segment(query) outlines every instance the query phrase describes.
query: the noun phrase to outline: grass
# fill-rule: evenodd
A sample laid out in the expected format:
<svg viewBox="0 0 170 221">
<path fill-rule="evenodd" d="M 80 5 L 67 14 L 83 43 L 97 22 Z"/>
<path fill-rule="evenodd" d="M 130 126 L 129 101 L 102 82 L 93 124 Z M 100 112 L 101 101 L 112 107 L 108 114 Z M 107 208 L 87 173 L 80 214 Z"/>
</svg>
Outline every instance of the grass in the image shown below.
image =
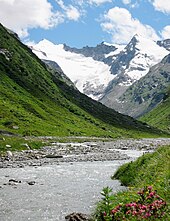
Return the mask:
<svg viewBox="0 0 170 221">
<path fill-rule="evenodd" d="M 122 205 L 133 202 L 138 201 L 140 197 L 136 193 L 143 188 L 147 186 L 152 186 L 159 196 L 167 202 L 169 208 L 165 218 L 160 219 L 166 221 L 170 220 L 170 146 L 164 146 L 159 148 L 153 153 L 149 153 L 139 157 L 136 161 L 125 164 L 120 167 L 114 175 L 112 179 L 119 179 L 123 185 L 128 186 L 128 190 L 126 191 L 120 192 L 114 195 L 110 194 L 110 208 L 114 208 L 118 205 Z M 96 216 L 98 221 L 102 220 L 100 214 L 102 214 L 105 208 L 103 202 L 105 201 L 101 201 L 98 205 L 96 211 Z M 132 217 L 126 220 L 137 220 L 133 217 Z M 159 220 L 155 218 L 154 220 Z M 138 220 L 143 220 L 142 218 Z"/>
<path fill-rule="evenodd" d="M 21 137 L 15 136 L 8 136 L 0 135 L 0 155 L 4 155 L 6 152 L 7 151 L 15 151 L 28 150 L 28 146 L 31 149 L 37 149 L 41 148 L 44 144 L 41 140 L 38 140 L 29 138 L 29 139 Z"/>
<path fill-rule="evenodd" d="M 123 185 L 127 186 L 140 188 L 144 186 L 149 185 L 153 186 L 158 191 L 161 196 L 167 200 L 170 200 L 170 150 L 170 146 L 165 146 L 158 148 L 154 153 L 150 153 L 146 154 L 141 157 L 138 158 L 135 162 L 129 163 L 126 164 L 120 167 L 113 177 L 113 178 L 118 179 L 120 180 Z"/>
</svg>

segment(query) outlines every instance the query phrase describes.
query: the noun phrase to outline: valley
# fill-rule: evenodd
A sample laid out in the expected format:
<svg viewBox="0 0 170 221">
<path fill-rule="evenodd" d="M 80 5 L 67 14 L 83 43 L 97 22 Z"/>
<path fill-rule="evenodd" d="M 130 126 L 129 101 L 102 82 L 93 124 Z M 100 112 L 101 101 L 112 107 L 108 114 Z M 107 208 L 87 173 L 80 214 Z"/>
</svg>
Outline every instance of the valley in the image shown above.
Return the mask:
<svg viewBox="0 0 170 221">
<path fill-rule="evenodd" d="M 111 185 L 116 191 L 128 189 L 123 187 L 118 180 L 111 181 L 110 177 L 124 162 L 130 162 L 147 152 L 154 152 L 162 145 L 170 145 L 169 132 L 169 95 L 168 91 L 169 83 L 169 50 L 166 44 L 147 41 L 135 35 L 127 46 L 110 45 L 104 42 L 96 47 L 87 47 L 79 50 L 63 45 L 56 45 L 46 40 L 33 47 L 26 46 L 12 33 L 0 24 L 0 176 L 0 189 L 1 193 L 0 208 L 0 217 L 1 221 L 30 220 L 59 220 L 63 221 L 65 216 L 72 212 L 92 213 L 95 209 L 95 204 L 99 199 L 99 193 L 104 186 Z M 129 112 L 128 100 L 120 100 L 121 96 L 131 95 L 130 91 L 135 91 L 135 96 L 139 92 L 141 97 L 137 96 L 137 105 L 146 109 L 134 110 L 135 115 Z M 121 109 L 127 113 L 123 114 L 113 109 L 116 105 L 111 102 L 108 98 L 114 98 L 114 102 L 125 106 Z M 153 53 L 143 51 L 142 41 L 152 45 Z M 151 99 L 151 103 L 144 104 L 147 96 Z M 104 106 L 104 98 L 110 103 Z M 137 117 L 141 116 L 140 121 L 132 117 Z M 135 66 L 136 61 L 142 61 Z M 162 111 L 165 117 L 161 118 Z M 142 113 L 148 114 L 152 114 L 143 116 Z M 136 106 L 132 105 L 131 110 Z M 89 53 L 94 55 L 89 57 Z"/>
</svg>

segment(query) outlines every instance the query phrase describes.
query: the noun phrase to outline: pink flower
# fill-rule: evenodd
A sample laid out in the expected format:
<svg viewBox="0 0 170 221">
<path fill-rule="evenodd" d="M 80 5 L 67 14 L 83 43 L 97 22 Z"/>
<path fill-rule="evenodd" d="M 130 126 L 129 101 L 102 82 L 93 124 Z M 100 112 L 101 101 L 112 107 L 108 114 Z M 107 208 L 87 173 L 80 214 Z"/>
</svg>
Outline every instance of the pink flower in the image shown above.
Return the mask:
<svg viewBox="0 0 170 221">
<path fill-rule="evenodd" d="M 131 214 L 131 210 L 129 210 L 125 213 L 127 214 Z"/>
<path fill-rule="evenodd" d="M 137 215 L 137 211 L 134 211 L 132 212 L 133 216 Z"/>
<path fill-rule="evenodd" d="M 133 203 L 133 207 L 137 207 L 137 204 L 135 203 Z"/>
<path fill-rule="evenodd" d="M 144 216 L 149 217 L 152 215 L 150 213 L 145 213 L 147 214 Z"/>
<path fill-rule="evenodd" d="M 147 208 L 147 206 L 143 205 L 142 205 L 141 209 L 146 210 Z"/>
<path fill-rule="evenodd" d="M 151 197 L 153 197 L 155 194 L 155 192 L 152 192 L 148 195 Z"/>
<path fill-rule="evenodd" d="M 148 186 L 148 190 L 151 191 L 152 190 L 152 186 Z"/>
<path fill-rule="evenodd" d="M 114 208 L 112 211 L 113 214 L 117 212 L 116 208 L 115 210 Z"/>
</svg>

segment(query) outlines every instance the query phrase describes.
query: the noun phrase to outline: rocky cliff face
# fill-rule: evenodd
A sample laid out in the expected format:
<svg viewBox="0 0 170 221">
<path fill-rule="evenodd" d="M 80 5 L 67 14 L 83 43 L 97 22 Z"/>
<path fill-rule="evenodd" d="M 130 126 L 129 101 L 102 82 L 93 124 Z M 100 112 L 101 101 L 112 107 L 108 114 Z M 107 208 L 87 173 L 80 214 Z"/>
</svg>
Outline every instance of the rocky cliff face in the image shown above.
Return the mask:
<svg viewBox="0 0 170 221">
<path fill-rule="evenodd" d="M 105 59 L 105 55 L 109 55 L 108 54 L 117 50 L 117 47 L 113 45 L 107 45 L 106 43 L 102 42 L 102 43 L 97 45 L 96 47 L 92 47 L 86 46 L 80 49 L 74 48 L 72 48 L 68 46 L 65 43 L 64 46 L 64 50 L 67 51 L 74 53 L 81 54 L 85 56 L 86 57 L 91 57 L 95 60 L 100 61 L 104 61 Z"/>
<path fill-rule="evenodd" d="M 170 39 L 165 39 L 167 40 L 157 41 L 157 43 L 158 45 L 162 47 L 163 47 L 169 51 L 170 51 Z"/>
</svg>

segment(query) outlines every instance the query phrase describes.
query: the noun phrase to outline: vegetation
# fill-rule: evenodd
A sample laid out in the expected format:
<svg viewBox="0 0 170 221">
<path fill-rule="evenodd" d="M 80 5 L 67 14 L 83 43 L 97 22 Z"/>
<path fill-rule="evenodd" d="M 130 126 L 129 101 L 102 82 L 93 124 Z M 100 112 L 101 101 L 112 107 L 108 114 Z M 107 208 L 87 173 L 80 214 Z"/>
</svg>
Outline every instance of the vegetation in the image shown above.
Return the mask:
<svg viewBox="0 0 170 221">
<path fill-rule="evenodd" d="M 21 137 L 15 136 L 4 136 L 0 135 L 0 155 L 2 155 L 7 151 L 13 151 L 28 150 L 28 148 L 31 149 L 38 149 L 44 145 L 44 143 L 40 140 L 33 139 L 29 138 L 29 139 Z"/>
<path fill-rule="evenodd" d="M 153 153 L 146 154 L 139 158 L 134 162 L 127 163 L 120 167 L 113 177 L 115 179 L 119 179 L 123 185 L 128 186 L 128 191 L 120 192 L 117 194 L 113 195 L 110 188 L 104 188 L 102 193 L 103 197 L 102 201 L 98 204 L 95 217 L 95 220 L 100 221 L 105 220 L 107 221 L 114 220 L 162 220 L 166 221 L 170 220 L 170 170 L 169 172 L 170 164 L 170 146 L 165 146 L 158 149 Z"/>
<path fill-rule="evenodd" d="M 158 128 L 168 132 L 170 132 L 170 88 L 164 99 L 159 105 L 150 112 L 145 115 L 139 119 L 142 120 L 140 121 L 146 122 L 151 125 Z"/>
<path fill-rule="evenodd" d="M 72 86 L 67 85 L 62 79 L 58 78 L 54 71 L 48 71 L 45 64 L 35 56 L 29 48 L 21 43 L 13 34 L 8 33 L 4 27 L 0 25 L 0 131 L 7 131 L 19 134 L 23 136 L 28 136 L 32 135 L 37 136 L 41 135 L 60 136 L 85 136 L 108 137 L 114 138 L 119 137 L 147 137 L 160 136 L 164 135 L 160 131 L 148 126 L 144 123 L 139 122 L 127 116 L 122 115 L 89 98 L 78 91 Z"/>
</svg>

